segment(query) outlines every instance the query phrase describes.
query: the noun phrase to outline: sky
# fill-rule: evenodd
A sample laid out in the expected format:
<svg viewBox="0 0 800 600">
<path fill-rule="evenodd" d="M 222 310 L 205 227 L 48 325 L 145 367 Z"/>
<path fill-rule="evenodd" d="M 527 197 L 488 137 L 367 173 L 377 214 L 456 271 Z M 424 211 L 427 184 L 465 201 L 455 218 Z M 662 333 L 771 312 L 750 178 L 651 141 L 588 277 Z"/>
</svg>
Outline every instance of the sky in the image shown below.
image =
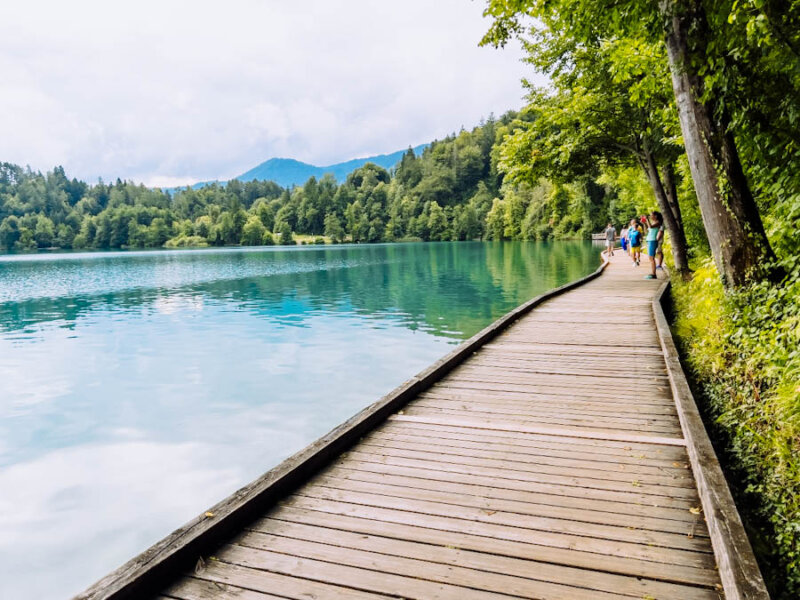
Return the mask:
<svg viewBox="0 0 800 600">
<path fill-rule="evenodd" d="M 321 165 L 398 150 L 475 126 L 481 118 L 523 106 L 520 78 L 531 75 L 521 61 L 522 51 L 514 44 L 502 50 L 477 47 L 490 22 L 482 17 L 483 0 L 234 0 L 220 1 L 144 0 L 111 3 L 107 0 L 29 0 L 0 4 L 0 159 L 44 171 L 61 164 L 69 174 L 88 181 L 124 179 L 156 186 L 180 185 L 208 179 L 229 179 L 270 158 L 285 157 Z"/>
</svg>

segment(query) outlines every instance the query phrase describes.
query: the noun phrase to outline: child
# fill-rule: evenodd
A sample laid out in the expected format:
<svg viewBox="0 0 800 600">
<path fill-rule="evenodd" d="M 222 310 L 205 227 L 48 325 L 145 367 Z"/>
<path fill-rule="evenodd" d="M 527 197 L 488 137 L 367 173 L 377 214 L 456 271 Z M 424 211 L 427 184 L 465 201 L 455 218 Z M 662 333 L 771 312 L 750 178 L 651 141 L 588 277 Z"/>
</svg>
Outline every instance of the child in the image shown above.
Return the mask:
<svg viewBox="0 0 800 600">
<path fill-rule="evenodd" d="M 612 223 L 609 222 L 604 232 L 606 236 L 606 244 L 607 248 L 606 252 L 607 256 L 613 256 L 615 252 L 613 252 L 616 239 L 616 231 Z"/>
<path fill-rule="evenodd" d="M 664 232 L 663 223 L 663 218 L 660 212 L 654 210 L 646 221 L 648 228 L 647 236 L 646 240 L 651 269 L 651 273 L 645 276 L 645 279 L 657 279 L 656 268 L 656 255 L 663 237 Z"/>
<path fill-rule="evenodd" d="M 630 248 L 630 252 L 633 262 L 633 266 L 639 267 L 641 251 L 641 246 L 643 234 L 642 229 L 637 219 L 635 218 L 631 220 L 631 222 L 628 231 L 628 240 Z"/>
<path fill-rule="evenodd" d="M 627 254 L 628 248 L 628 226 L 624 226 L 620 232 L 620 241 L 623 252 Z"/>
</svg>

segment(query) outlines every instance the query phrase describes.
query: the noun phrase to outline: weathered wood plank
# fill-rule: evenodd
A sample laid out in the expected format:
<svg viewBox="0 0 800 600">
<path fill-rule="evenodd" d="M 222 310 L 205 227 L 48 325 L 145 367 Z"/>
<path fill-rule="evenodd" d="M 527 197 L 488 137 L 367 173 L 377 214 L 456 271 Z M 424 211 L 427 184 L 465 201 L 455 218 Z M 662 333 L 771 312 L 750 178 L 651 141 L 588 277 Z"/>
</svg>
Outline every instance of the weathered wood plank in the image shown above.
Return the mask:
<svg viewBox="0 0 800 600">
<path fill-rule="evenodd" d="M 364 568 L 363 563 L 368 562 L 363 555 L 352 550 L 346 556 L 334 548 L 338 555 L 329 553 L 324 555 L 327 560 L 303 557 L 297 552 L 290 554 L 246 547 L 233 543 L 223 547 L 216 557 L 222 562 L 263 572 L 273 572 L 350 588 L 372 593 L 395 597 L 437 600 L 453 600 L 460 598 L 479 600 L 507 600 L 515 597 L 507 594 L 477 590 L 461 586 L 422 579 Z M 346 564 L 347 559 L 360 559 L 358 568 Z M 318 545 L 321 554 L 325 546 Z"/>
<path fill-rule="evenodd" d="M 595 538 L 573 534 L 548 531 L 541 531 L 486 521 L 465 519 L 439 514 L 432 514 L 345 502 L 307 496 L 292 496 L 283 503 L 287 506 L 301 508 L 342 515 L 353 516 L 408 525 L 414 525 L 460 533 L 479 535 L 490 538 L 522 542 L 563 549 L 576 549 L 602 555 L 606 557 L 632 558 L 667 564 L 709 568 L 714 568 L 713 555 L 707 552 L 652 545 L 645 543 Z"/>
<path fill-rule="evenodd" d="M 372 507 L 386 508 L 430 515 L 436 515 L 478 522 L 506 525 L 523 529 L 535 530 L 537 536 L 548 533 L 582 536 L 604 540 L 611 540 L 701 552 L 712 551 L 707 540 L 695 536 L 691 527 L 678 533 L 655 530 L 613 526 L 568 518 L 550 517 L 504 511 L 497 508 L 489 510 L 473 507 L 461 501 L 446 501 L 441 497 L 436 500 L 413 497 L 408 494 L 390 494 L 373 489 L 369 491 L 360 490 L 356 491 L 348 488 L 371 486 L 329 486 L 321 484 L 303 488 L 298 494 L 307 497 Z"/>
<path fill-rule="evenodd" d="M 302 537 L 296 529 L 288 531 L 295 536 L 277 535 L 260 531 L 245 533 L 234 540 L 235 544 L 262 550 L 273 551 L 309 559 L 333 562 L 338 565 L 378 570 L 384 575 L 408 577 L 410 582 L 401 593 L 403 597 L 417 597 L 426 598 L 431 582 L 446 584 L 455 587 L 442 591 L 454 593 L 450 597 L 461 597 L 460 592 L 466 592 L 466 597 L 484 597 L 484 595 L 472 596 L 472 590 L 500 594 L 505 598 L 509 597 L 590 600 L 598 599 L 611 600 L 619 597 L 603 591 L 538 581 L 510 575 L 493 573 L 456 564 L 444 565 L 438 560 L 431 560 L 437 549 L 427 548 L 427 552 L 418 552 L 421 556 L 406 556 L 415 552 L 406 543 L 395 541 L 387 548 L 375 543 L 381 538 L 369 538 L 357 535 L 348 537 L 347 533 L 343 532 L 336 536 L 335 544 L 319 543 L 319 539 Z M 351 541 L 347 548 L 341 548 L 340 543 Z"/>
<path fill-rule="evenodd" d="M 167 598 L 177 600 L 284 600 L 286 596 L 278 596 L 255 591 L 216 582 L 199 579 L 188 575 L 164 591 L 165 596 L 155 599 L 160 600 Z"/>
<path fill-rule="evenodd" d="M 216 557 L 206 562 L 202 569 L 196 569 L 190 576 L 207 582 L 223 584 L 269 594 L 279 593 L 280 597 L 295 600 L 307 600 L 311 598 L 322 598 L 334 600 L 385 600 L 397 596 L 365 591 L 357 586 L 330 584 L 321 581 L 310 572 L 306 564 L 293 569 L 284 565 L 277 565 L 274 571 L 247 567 L 221 560 Z"/>
<path fill-rule="evenodd" d="M 401 436 L 381 432 L 373 434 L 365 438 L 363 445 L 406 450 L 414 450 L 432 452 L 449 455 L 491 459 L 512 463 L 547 465 L 557 467 L 590 469 L 605 472 L 648 475 L 669 477 L 675 480 L 684 480 L 692 483 L 693 479 L 687 463 L 665 464 L 649 464 L 642 460 L 632 459 L 628 462 L 622 461 L 598 461 L 595 456 L 577 457 L 573 454 L 566 457 L 555 457 L 540 453 L 528 453 L 491 448 L 483 444 L 471 444 L 464 442 L 453 445 L 442 443 L 442 439 L 427 439 L 419 437 Z"/>
<path fill-rule="evenodd" d="M 481 496 L 464 492 L 465 487 L 452 484 L 440 484 L 435 490 L 421 487 L 408 478 L 395 477 L 389 482 L 386 477 L 372 476 L 373 482 L 369 477 L 353 477 L 354 472 L 339 472 L 327 473 L 314 480 L 315 485 L 341 490 L 353 491 L 435 502 L 484 510 L 488 514 L 500 510 L 505 512 L 627 528 L 679 534 L 684 536 L 707 537 L 707 532 L 700 516 L 693 514 L 694 522 L 655 518 L 651 516 L 641 517 L 634 514 L 622 514 L 622 507 L 611 513 L 598 511 L 591 508 L 578 508 L 574 505 L 566 507 L 558 501 L 558 497 L 548 497 L 550 501 L 557 504 L 538 504 L 530 501 L 510 500 L 492 497 L 491 493 Z"/>
<path fill-rule="evenodd" d="M 524 513 L 531 511 L 564 516 L 574 515 L 575 519 L 608 524 L 614 524 L 623 517 L 634 517 L 634 523 L 651 523 L 658 523 L 657 529 L 684 533 L 687 526 L 697 525 L 698 535 L 706 535 L 704 521 L 685 508 L 662 507 L 649 503 L 638 503 L 631 500 L 613 500 L 568 496 L 547 491 L 507 489 L 501 485 L 493 486 L 491 480 L 456 481 L 416 477 L 404 472 L 380 472 L 348 467 L 334 466 L 323 472 L 319 477 L 390 485 L 418 490 L 460 494 L 463 500 L 480 507 L 485 507 L 496 500 L 511 502 L 517 508 L 516 512 Z M 526 509 L 522 509 L 521 504 L 526 504 Z"/>
<path fill-rule="evenodd" d="M 657 597 L 704 598 L 717 598 L 716 593 L 709 595 L 710 589 L 699 589 L 683 585 L 643 578 L 625 577 L 600 571 L 590 571 L 541 562 L 534 562 L 470 550 L 376 535 L 320 527 L 280 520 L 264 520 L 259 523 L 259 532 L 312 541 L 318 541 L 344 548 L 354 548 L 418 559 L 440 564 L 473 569 L 481 572 L 476 586 L 483 585 L 482 578 L 496 574 L 508 575 L 533 580 L 535 586 L 521 590 L 525 597 L 561 597 L 566 592 L 566 598 L 578 598 L 577 594 L 588 589 L 640 598 L 649 594 Z M 558 585 L 552 589 L 542 586 L 537 582 L 551 582 Z M 496 580 L 499 585 L 504 585 L 506 580 Z"/>
<path fill-rule="evenodd" d="M 443 428 L 437 431 L 434 438 L 431 430 L 423 431 L 418 427 L 392 427 L 380 429 L 364 439 L 394 440 L 425 444 L 432 448 L 437 448 L 441 446 L 463 449 L 474 449 L 511 454 L 520 458 L 534 457 L 571 459 L 610 464 L 619 469 L 618 465 L 634 465 L 658 468 L 662 467 L 689 468 L 688 458 L 684 455 L 678 455 L 671 459 L 655 452 L 648 455 L 636 453 L 631 449 L 621 449 L 595 446 L 589 449 L 565 443 L 533 440 L 523 440 L 528 443 L 515 443 L 515 439 L 502 438 L 476 435 L 459 431 L 449 431 Z"/>
<path fill-rule="evenodd" d="M 614 502 L 633 503 L 649 507 L 667 507 L 687 511 L 698 506 L 698 499 L 653 495 L 640 492 L 641 486 L 631 486 L 630 491 L 599 488 L 558 483 L 545 478 L 541 481 L 524 480 L 494 477 L 493 474 L 482 474 L 466 469 L 430 469 L 423 461 L 417 461 L 417 466 L 399 465 L 386 462 L 377 462 L 348 460 L 346 464 L 347 468 L 376 473 L 394 474 L 431 480 L 482 485 L 510 490 L 538 492 L 568 497 L 604 500 Z M 341 461 L 335 466 L 345 466 Z"/>
<path fill-rule="evenodd" d="M 533 561 L 609 573 L 708 587 L 713 587 L 718 580 L 713 567 L 695 567 L 652 562 L 626 557 L 610 557 L 575 549 L 563 549 L 538 545 L 532 540 L 519 542 L 477 535 L 461 533 L 413 524 L 396 523 L 349 515 L 344 515 L 284 506 L 275 510 L 269 517 L 252 524 L 251 529 L 269 531 L 269 521 L 276 520 L 305 524 L 368 535 L 377 535 L 396 539 L 430 544 L 440 550 L 451 549 L 474 551 L 489 555 L 516 558 L 526 561 Z"/>
<path fill-rule="evenodd" d="M 487 442 L 498 441 L 515 445 L 539 448 L 544 444 L 549 448 L 573 449 L 594 452 L 602 454 L 622 454 L 635 457 L 676 461 L 687 460 L 685 448 L 668 445 L 655 445 L 644 443 L 587 438 L 554 436 L 545 434 L 511 431 L 499 429 L 478 429 L 461 427 L 442 423 L 426 423 L 418 421 L 404 421 L 393 419 L 383 426 L 387 430 L 413 431 L 425 435 L 439 435 L 439 432 L 458 435 L 459 439 L 464 436 L 474 440 Z"/>
<path fill-rule="evenodd" d="M 599 428 L 613 430 L 645 432 L 649 434 L 662 434 L 678 437 L 682 434 L 680 428 L 674 423 L 664 420 L 652 418 L 638 418 L 610 417 L 552 411 L 525 410 L 524 408 L 495 405 L 488 406 L 475 403 L 461 402 L 451 403 L 443 401 L 431 401 L 427 402 L 416 402 L 404 411 L 405 416 L 443 416 L 450 415 L 472 419 L 503 419 L 504 421 L 525 424 L 537 424 L 557 426 Z"/>
<path fill-rule="evenodd" d="M 409 421 L 433 424 L 453 425 L 467 428 L 532 433 L 555 436 L 596 439 L 627 442 L 681 446 L 685 446 L 685 440 L 676 437 L 650 436 L 604 430 L 600 428 L 587 429 L 526 425 L 520 425 L 504 421 L 481 421 L 462 418 L 445 418 L 399 415 L 393 415 L 389 419 L 399 421 Z"/>
<path fill-rule="evenodd" d="M 624 418 L 661 418 L 677 422 L 677 413 L 673 406 L 665 405 L 660 406 L 646 405 L 640 406 L 632 403 L 612 402 L 592 402 L 576 400 L 561 400 L 554 402 L 545 398 L 528 398 L 524 396 L 502 396 L 493 394 L 471 393 L 455 393 L 440 389 L 432 389 L 418 396 L 417 403 L 432 400 L 443 400 L 453 402 L 474 403 L 489 407 L 498 406 L 519 407 L 532 411 L 575 413 L 601 416 L 618 415 Z"/>
<path fill-rule="evenodd" d="M 361 443 L 352 455 L 356 459 L 365 455 L 376 455 L 380 457 L 397 457 L 450 463 L 507 471 L 527 473 L 548 474 L 559 476 L 582 477 L 588 480 L 600 479 L 609 482 L 622 482 L 625 486 L 630 485 L 632 479 L 636 479 L 642 486 L 651 485 L 666 487 L 694 488 L 693 478 L 687 476 L 686 470 L 676 469 L 635 470 L 628 468 L 610 469 L 596 463 L 558 459 L 546 460 L 521 460 L 514 458 L 500 458 L 467 451 L 450 451 L 446 448 L 434 448 L 401 444 L 382 444 L 369 440 Z M 671 494 L 680 493 L 670 489 L 664 491 Z"/>
</svg>

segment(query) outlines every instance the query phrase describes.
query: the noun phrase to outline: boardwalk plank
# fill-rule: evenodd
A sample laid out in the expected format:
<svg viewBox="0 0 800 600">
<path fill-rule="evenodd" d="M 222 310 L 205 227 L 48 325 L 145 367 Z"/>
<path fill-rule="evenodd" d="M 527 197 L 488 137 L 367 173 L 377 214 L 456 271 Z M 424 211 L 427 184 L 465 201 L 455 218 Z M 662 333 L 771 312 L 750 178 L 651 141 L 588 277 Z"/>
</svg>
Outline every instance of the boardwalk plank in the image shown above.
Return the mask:
<svg viewBox="0 0 800 600">
<path fill-rule="evenodd" d="M 630 491 L 619 491 L 556 483 L 545 478 L 541 481 L 521 481 L 516 479 L 500 478 L 491 475 L 477 474 L 468 469 L 455 471 L 429 468 L 425 465 L 409 466 L 380 462 L 349 460 L 345 463 L 340 461 L 334 466 L 345 466 L 359 471 L 397 475 L 440 481 L 481 485 L 509 490 L 545 493 L 560 496 L 634 504 L 655 508 L 668 508 L 687 511 L 697 506 L 697 498 L 682 498 L 645 494 L 640 492 L 641 487 L 631 486 Z"/>
<path fill-rule="evenodd" d="M 617 512 L 601 512 L 588 507 L 565 506 L 558 502 L 559 497 L 547 497 L 551 504 L 539 504 L 529 501 L 498 498 L 485 488 L 478 488 L 483 495 L 477 497 L 474 490 L 452 484 L 440 484 L 434 489 L 427 489 L 409 478 L 394 477 L 390 480 L 385 476 L 381 477 L 368 474 L 341 471 L 327 474 L 315 481 L 320 486 L 343 490 L 356 491 L 444 503 L 481 509 L 489 514 L 499 510 L 518 514 L 538 516 L 629 528 L 675 533 L 685 536 L 691 533 L 697 537 L 708 537 L 706 529 L 698 515 L 692 520 L 680 521 L 669 519 L 658 519 L 651 516 L 642 517 L 622 512 L 623 508 L 617 507 Z"/>
<path fill-rule="evenodd" d="M 381 493 L 339 489 L 319 484 L 302 490 L 299 496 L 336 502 L 416 513 L 427 515 L 466 520 L 471 524 L 482 523 L 501 525 L 534 531 L 537 539 L 550 539 L 549 534 L 557 535 L 553 539 L 574 539 L 577 535 L 586 538 L 574 542 L 587 548 L 598 549 L 593 551 L 602 552 L 609 547 L 606 542 L 611 541 L 698 552 L 710 551 L 708 540 L 689 535 L 689 527 L 685 533 L 674 533 L 606 525 L 571 519 L 526 515 L 499 510 L 499 506 L 489 510 L 468 506 L 462 502 L 445 502 L 441 496 L 435 501 L 396 494 L 387 496 L 385 487 Z"/>
<path fill-rule="evenodd" d="M 417 524 L 406 524 L 377 520 L 366 517 L 341 514 L 284 506 L 266 518 L 253 524 L 250 529 L 261 530 L 271 520 L 299 523 L 368 535 L 376 535 L 401 540 L 425 543 L 445 549 L 468 550 L 492 555 L 563 566 L 592 571 L 694 585 L 712 588 L 718 580 L 713 566 L 697 567 L 659 563 L 627 557 L 609 557 L 577 549 L 564 549 L 538 545 L 532 539 L 520 542 L 428 527 Z"/>
<path fill-rule="evenodd" d="M 683 585 L 643 578 L 622 577 L 600 571 L 585 570 L 538 561 L 532 561 L 434 544 L 423 543 L 379 535 L 325 528 L 286 521 L 266 519 L 259 523 L 257 532 L 311 541 L 317 541 L 343 548 L 352 548 L 396 556 L 402 556 L 455 567 L 465 567 L 480 571 L 474 587 L 483 587 L 488 574 L 510 575 L 530 580 L 530 587 L 519 590 L 527 597 L 566 598 L 571 599 L 581 597 L 593 599 L 596 595 L 587 594 L 587 590 L 612 593 L 639 598 L 648 594 L 658 597 L 703 598 L 717 598 L 716 594 L 710 590 L 693 588 Z M 519 580 L 503 578 L 488 582 L 502 586 L 499 591 L 513 591 L 506 584 L 519 584 Z M 538 582 L 551 582 L 559 585 L 550 588 L 543 586 Z"/>
<path fill-rule="evenodd" d="M 366 557 L 351 550 L 346 556 L 340 551 L 333 548 L 331 553 L 326 555 L 326 560 L 306 558 L 297 550 L 290 554 L 241 546 L 234 542 L 225 546 L 218 554 L 219 561 L 233 565 L 298 577 L 340 586 L 345 586 L 366 592 L 409 599 L 430 600 L 507 600 L 516 596 L 472 589 L 465 587 L 419 579 L 414 576 L 397 575 L 389 569 L 385 571 L 373 570 L 382 567 L 375 557 Z M 361 564 L 357 568 L 344 563 L 348 558 Z"/>
<path fill-rule="evenodd" d="M 702 518 L 686 509 L 671 507 L 663 507 L 631 501 L 597 499 L 557 494 L 552 491 L 516 490 L 492 485 L 492 480 L 457 481 L 417 477 L 405 472 L 363 470 L 354 465 L 349 467 L 331 467 L 320 475 L 355 481 L 373 482 L 406 487 L 416 490 L 459 493 L 465 502 L 471 497 L 477 498 L 476 505 L 485 507 L 496 500 L 512 502 L 516 505 L 524 504 L 528 507 L 517 512 L 543 511 L 549 514 L 567 516 L 572 512 L 576 520 L 613 524 L 625 517 L 631 517 L 634 521 L 626 522 L 624 526 L 648 522 L 659 523 L 659 529 L 684 533 L 690 525 L 698 524 L 698 535 L 706 535 Z M 668 521 L 675 525 L 660 525 Z M 639 517 L 647 518 L 640 521 Z"/>
<path fill-rule="evenodd" d="M 614 558 L 631 558 L 665 564 L 688 566 L 704 569 L 714 568 L 713 554 L 705 552 L 648 545 L 644 543 L 602 539 L 558 532 L 533 530 L 515 526 L 441 515 L 344 502 L 308 496 L 292 496 L 283 505 L 341 515 L 354 516 L 375 520 L 407 525 L 415 525 L 457 533 L 478 535 L 489 538 L 529 543 L 554 548 L 579 550 L 605 556 L 607 560 Z M 430 507 L 438 512 L 438 507 Z"/>
</svg>

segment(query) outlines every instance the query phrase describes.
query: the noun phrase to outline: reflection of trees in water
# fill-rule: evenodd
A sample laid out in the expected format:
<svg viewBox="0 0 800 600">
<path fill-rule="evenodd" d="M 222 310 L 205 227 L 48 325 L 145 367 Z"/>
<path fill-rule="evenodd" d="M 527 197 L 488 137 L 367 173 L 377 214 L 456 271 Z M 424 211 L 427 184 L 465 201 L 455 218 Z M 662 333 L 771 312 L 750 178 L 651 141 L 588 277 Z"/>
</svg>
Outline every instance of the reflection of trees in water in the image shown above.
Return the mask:
<svg viewBox="0 0 800 600">
<path fill-rule="evenodd" d="M 236 303 L 238 309 L 287 324 L 302 325 L 310 312 L 352 311 L 365 316 L 388 317 L 411 329 L 420 329 L 455 338 L 470 336 L 494 319 L 532 296 L 589 273 L 598 263 L 596 250 L 587 242 L 510 242 L 468 243 L 463 242 L 342 247 L 309 251 L 177 254 L 168 255 L 174 269 L 195 268 L 221 261 L 217 268 L 233 264 L 251 267 L 243 272 L 258 272 L 268 257 L 270 269 L 279 261 L 288 272 L 203 282 L 174 287 L 145 287 L 100 294 L 34 299 L 0 305 L 0 330 L 19 331 L 46 322 L 61 321 L 64 327 L 73 327 L 78 319 L 96 311 L 130 312 L 155 310 L 157 301 L 176 296 L 202 297 L 203 302 Z M 142 262 L 163 259 L 164 255 L 121 260 L 117 264 L 85 262 L 83 268 L 123 269 L 141 268 Z M 47 268 L 58 269 L 57 263 Z"/>
</svg>

